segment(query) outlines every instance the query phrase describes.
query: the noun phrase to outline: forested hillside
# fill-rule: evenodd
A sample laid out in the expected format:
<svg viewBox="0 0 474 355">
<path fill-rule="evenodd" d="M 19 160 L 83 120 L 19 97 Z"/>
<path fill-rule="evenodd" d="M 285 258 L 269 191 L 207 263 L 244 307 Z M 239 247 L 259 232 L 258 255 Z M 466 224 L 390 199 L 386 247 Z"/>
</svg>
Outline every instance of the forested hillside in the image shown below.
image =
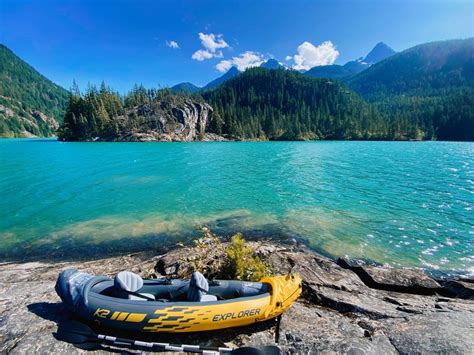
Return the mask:
<svg viewBox="0 0 474 355">
<path fill-rule="evenodd" d="M 423 138 L 435 138 L 445 140 L 474 140 L 474 38 L 463 40 L 457 40 L 434 42 L 417 46 L 397 54 L 381 62 L 358 74 L 347 81 L 347 85 L 366 99 L 381 113 L 400 122 L 411 122 L 417 125 L 421 131 Z"/>
<path fill-rule="evenodd" d="M 225 83 L 213 91 L 203 94 L 205 99 L 213 106 L 215 113 L 212 128 L 216 134 L 228 134 L 245 139 L 296 140 L 305 139 L 383 139 L 388 133 L 389 127 L 370 106 L 342 85 L 333 80 L 309 78 L 295 71 L 252 68 Z"/>
<path fill-rule="evenodd" d="M 325 65 L 323 66 L 316 66 L 305 72 L 304 75 L 309 77 L 322 78 L 342 79 L 349 76 L 353 74 L 352 72 L 345 68 L 345 66 L 339 65 Z"/>
<path fill-rule="evenodd" d="M 30 66 L 19 58 L 4 45 L 0 45 L 0 137 L 43 136 L 48 136 L 53 134 L 58 125 L 58 121 L 62 119 L 68 98 L 68 92 L 43 76 Z"/>
</svg>

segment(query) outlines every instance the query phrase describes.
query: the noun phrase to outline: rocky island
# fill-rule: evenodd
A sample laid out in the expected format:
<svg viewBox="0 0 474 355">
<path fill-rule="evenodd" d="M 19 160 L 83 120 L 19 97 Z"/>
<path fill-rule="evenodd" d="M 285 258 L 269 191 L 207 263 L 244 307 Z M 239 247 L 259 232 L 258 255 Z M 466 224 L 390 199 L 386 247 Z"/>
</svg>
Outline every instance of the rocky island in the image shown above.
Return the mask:
<svg viewBox="0 0 474 355">
<path fill-rule="evenodd" d="M 105 140 L 126 141 L 182 141 L 186 142 L 198 140 L 203 141 L 222 141 L 227 139 L 223 137 L 208 131 L 209 126 L 212 118 L 213 110 L 209 104 L 184 97 L 170 96 L 166 99 L 158 103 L 144 104 L 127 111 L 125 115 L 119 116 L 117 119 L 122 125 L 131 124 L 136 127 L 128 131 L 118 131 L 116 135 L 101 138 Z"/>
<path fill-rule="evenodd" d="M 214 118 L 213 108 L 200 97 L 180 94 L 173 95 L 168 90 L 154 91 L 147 91 L 143 88 L 138 88 L 128 98 L 127 104 L 122 106 L 119 98 L 112 93 L 104 86 L 99 93 L 92 91 L 83 98 L 79 94 L 71 96 L 68 110 L 65 117 L 65 121 L 58 132 L 59 139 L 64 140 L 95 141 L 139 142 L 156 141 L 179 141 L 183 142 L 198 141 L 221 141 L 228 140 L 221 135 L 213 133 L 210 128 Z M 91 100 L 100 104 L 88 104 Z M 109 106 L 109 111 L 105 108 Z"/>
<path fill-rule="evenodd" d="M 336 353 L 381 354 L 436 353 L 469 354 L 474 347 L 474 282 L 468 279 L 436 280 L 419 270 L 397 269 L 368 265 L 344 259 L 332 260 L 317 253 L 294 240 L 280 241 L 265 240 L 248 242 L 255 256 L 259 258 L 276 273 L 298 273 L 303 279 L 303 295 L 279 320 L 272 320 L 252 326 L 204 333 L 179 334 L 136 335 L 147 340 L 229 347 L 276 345 L 285 353 L 329 352 Z M 94 274 L 113 276 L 123 269 L 135 272 L 146 278 L 173 277 L 188 277 L 192 271 L 198 269 L 208 277 L 220 276 L 229 242 L 206 236 L 189 245 L 179 245 L 168 250 L 150 251 L 95 260 L 53 262 L 2 263 L 0 274 L 0 351 L 10 353 L 76 353 L 81 351 L 67 343 L 56 340 L 54 336 L 58 325 L 69 317 L 54 290 L 54 284 L 60 270 L 72 267 Z M 102 350 L 116 351 L 105 345 Z"/>
</svg>

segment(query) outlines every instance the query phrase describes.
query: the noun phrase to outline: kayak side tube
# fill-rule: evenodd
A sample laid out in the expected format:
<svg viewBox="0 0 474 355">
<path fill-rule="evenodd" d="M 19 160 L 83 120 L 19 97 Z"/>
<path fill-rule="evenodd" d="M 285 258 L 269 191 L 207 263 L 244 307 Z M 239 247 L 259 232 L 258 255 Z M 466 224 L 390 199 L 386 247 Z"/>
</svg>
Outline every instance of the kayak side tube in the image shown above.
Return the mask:
<svg viewBox="0 0 474 355">
<path fill-rule="evenodd" d="M 146 332 L 195 332 L 221 329 L 248 325 L 276 317 L 289 308 L 301 293 L 301 279 L 297 276 L 282 276 L 268 277 L 261 280 L 262 283 L 268 283 L 271 287 L 271 292 L 266 292 L 258 295 L 219 301 L 207 302 L 172 302 L 136 301 L 125 299 L 119 299 L 88 291 L 97 283 L 91 280 L 84 286 L 83 292 L 85 312 L 83 316 L 107 327 Z"/>
</svg>

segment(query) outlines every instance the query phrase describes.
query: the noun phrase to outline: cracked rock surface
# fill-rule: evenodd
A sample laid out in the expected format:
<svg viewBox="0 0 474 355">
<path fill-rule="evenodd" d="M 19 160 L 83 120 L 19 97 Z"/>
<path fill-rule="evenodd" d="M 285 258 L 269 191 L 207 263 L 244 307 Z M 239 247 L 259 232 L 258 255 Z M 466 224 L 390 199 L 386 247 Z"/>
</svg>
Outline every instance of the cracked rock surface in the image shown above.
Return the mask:
<svg viewBox="0 0 474 355">
<path fill-rule="evenodd" d="M 253 346 L 276 345 L 285 353 L 418 354 L 432 353 L 455 354 L 471 354 L 474 347 L 474 302 L 472 295 L 472 280 L 437 281 L 418 271 L 389 269 L 356 265 L 348 261 L 338 263 L 297 244 L 280 244 L 270 241 L 250 242 L 255 253 L 270 264 L 277 273 L 296 272 L 304 279 L 302 297 L 279 320 L 272 320 L 246 327 L 202 333 L 180 334 L 132 335 L 145 340 L 213 346 Z M 152 251 L 88 261 L 8 263 L 0 264 L 0 352 L 15 353 L 78 353 L 83 351 L 53 338 L 57 325 L 69 317 L 54 290 L 55 279 L 60 271 L 71 266 L 90 273 L 112 276 L 123 270 L 130 270 L 144 277 L 187 277 L 196 268 L 211 276 L 217 274 L 225 253 L 225 243 L 204 240 L 193 246 L 175 248 L 163 255 L 158 255 Z M 104 329 L 103 333 L 131 337 L 131 334 L 121 334 Z M 99 352 L 118 350 L 105 345 Z"/>
</svg>

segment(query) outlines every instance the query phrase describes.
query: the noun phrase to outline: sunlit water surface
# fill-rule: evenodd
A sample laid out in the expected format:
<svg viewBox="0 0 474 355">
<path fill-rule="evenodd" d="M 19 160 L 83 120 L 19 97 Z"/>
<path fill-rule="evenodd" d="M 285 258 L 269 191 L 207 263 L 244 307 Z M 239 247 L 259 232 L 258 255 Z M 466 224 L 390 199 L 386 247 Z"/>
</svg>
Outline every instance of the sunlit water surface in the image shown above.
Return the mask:
<svg viewBox="0 0 474 355">
<path fill-rule="evenodd" d="M 474 143 L 422 142 L 331 142 L 179 143 L 63 143 L 52 140 L 0 139 L 0 259 L 18 259 L 51 255 L 67 257 L 103 254 L 107 252 L 140 250 L 191 238 L 195 233 L 195 224 L 205 224 L 226 235 L 238 231 L 253 237 L 291 237 L 306 241 L 314 248 L 331 256 L 349 256 L 395 266 L 419 267 L 448 272 L 474 273 Z"/>
</svg>

